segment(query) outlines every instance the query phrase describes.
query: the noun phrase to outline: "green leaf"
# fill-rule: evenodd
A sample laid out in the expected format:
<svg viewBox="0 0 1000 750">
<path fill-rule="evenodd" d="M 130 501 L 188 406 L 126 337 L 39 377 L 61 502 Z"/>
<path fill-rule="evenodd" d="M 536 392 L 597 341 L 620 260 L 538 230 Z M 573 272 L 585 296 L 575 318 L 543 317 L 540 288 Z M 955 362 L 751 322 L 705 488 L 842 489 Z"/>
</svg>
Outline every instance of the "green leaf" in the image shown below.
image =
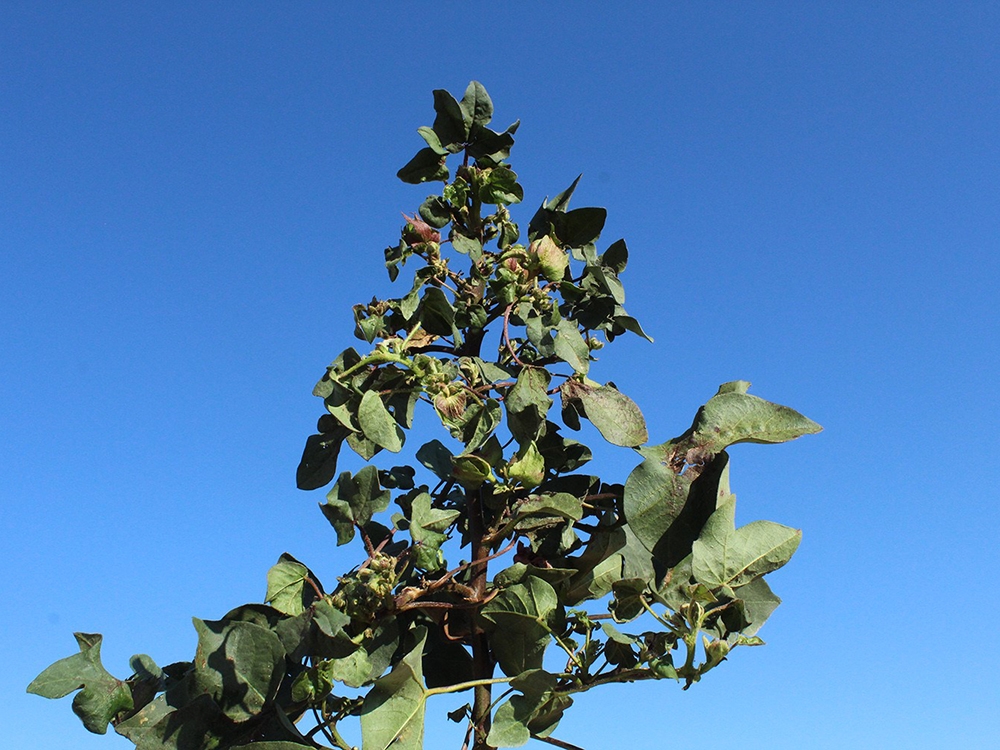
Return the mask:
<svg viewBox="0 0 1000 750">
<path fill-rule="evenodd" d="M 274 697 L 284 675 L 285 663 L 285 651 L 278 637 L 268 628 L 249 622 L 204 621 L 193 617 L 199 640 L 194 663 L 198 691 L 210 694 L 229 719 L 239 722 L 247 720 L 261 713 Z"/>
<path fill-rule="evenodd" d="M 485 179 L 479 191 L 480 198 L 484 204 L 508 205 L 519 203 L 523 198 L 523 189 L 517 182 L 517 176 L 509 167 L 499 166 L 492 169 L 485 175 Z"/>
<path fill-rule="evenodd" d="M 473 262 L 478 262 L 482 257 L 483 248 L 481 242 L 477 239 L 469 237 L 453 229 L 449 236 L 451 240 L 452 245 L 456 251 L 469 256 Z"/>
<path fill-rule="evenodd" d="M 365 436 L 378 445 L 394 453 L 401 451 L 404 440 L 403 432 L 385 406 L 379 394 L 373 391 L 366 391 L 362 397 L 358 413 L 358 419 L 362 430 Z"/>
<path fill-rule="evenodd" d="M 73 710 L 91 733 L 105 734 L 109 723 L 118 715 L 133 708 L 132 695 L 126 683 L 113 677 L 102 665 L 100 657 L 102 638 L 101 634 L 73 633 L 80 650 L 78 654 L 59 660 L 47 668 L 28 685 L 27 692 L 54 699 L 63 697 L 76 690 L 80 690 L 73 700 Z"/>
<path fill-rule="evenodd" d="M 480 456 L 469 454 L 464 454 L 452 457 L 452 477 L 458 480 L 460 484 L 467 489 L 479 489 L 492 475 L 492 471 L 488 462 Z"/>
<path fill-rule="evenodd" d="M 466 121 L 461 106 L 448 91 L 439 89 L 433 91 L 434 101 L 434 108 L 437 115 L 433 125 L 433 129 L 440 139 L 441 144 L 451 153 L 457 153 L 462 150 L 464 144 L 467 140 L 471 123 Z"/>
<path fill-rule="evenodd" d="M 554 342 L 556 356 L 569 364 L 576 373 L 584 375 L 589 371 L 589 348 L 575 322 L 564 318 L 559 323 L 557 328 L 558 334 Z"/>
<path fill-rule="evenodd" d="M 515 458 L 508 464 L 507 473 L 508 480 L 519 483 L 526 488 L 535 487 L 543 481 L 545 467 L 544 460 L 534 441 L 530 441 L 520 450 Z"/>
<path fill-rule="evenodd" d="M 781 602 L 781 599 L 774 594 L 764 578 L 760 577 L 734 590 L 735 595 L 742 604 L 744 616 L 748 624 L 740 629 L 741 635 L 748 637 L 754 636 Z"/>
<path fill-rule="evenodd" d="M 468 154 L 476 160 L 478 166 L 487 167 L 499 166 L 509 155 L 514 142 L 513 136 L 520 125 L 520 121 L 514 121 L 504 132 L 499 133 L 483 126 L 475 126 L 471 135 L 473 141 L 468 147 Z"/>
<path fill-rule="evenodd" d="M 667 532 L 686 504 L 691 482 L 689 478 L 677 474 L 655 458 L 648 458 L 631 472 L 625 484 L 623 504 L 625 516 L 632 531 L 646 548 L 653 551 L 660 540 Z"/>
<path fill-rule="evenodd" d="M 446 156 L 449 152 L 442 145 L 438 136 L 432 128 L 425 126 L 418 128 L 418 132 L 425 141 L 430 149 L 440 156 Z"/>
<path fill-rule="evenodd" d="M 436 438 L 421 446 L 415 454 L 416 459 L 426 468 L 432 471 L 439 479 L 447 481 L 453 479 L 452 453 Z"/>
<path fill-rule="evenodd" d="M 550 634 L 561 617 L 561 609 L 555 589 L 548 582 L 532 575 L 523 583 L 511 586 L 502 591 L 483 608 L 482 615 L 491 634 L 491 644 L 501 669 L 509 676 L 516 676 L 527 670 L 541 668 L 544 652 L 550 640 Z"/>
<path fill-rule="evenodd" d="M 610 245 L 600 259 L 601 265 L 609 269 L 616 275 L 620 275 L 626 268 L 628 260 L 628 251 L 624 239 L 620 239 Z"/>
<path fill-rule="evenodd" d="M 310 570 L 303 564 L 287 553 L 283 553 L 277 563 L 267 572 L 267 591 L 265 600 L 281 613 L 291 616 L 301 614 L 321 595 L 322 589 L 318 593 L 319 584 Z"/>
<path fill-rule="evenodd" d="M 426 691 L 423 683 L 422 656 L 426 635 L 426 628 L 418 627 L 413 630 L 414 646 L 387 675 L 377 680 L 365 698 L 361 713 L 361 729 L 365 750 L 387 750 L 391 745 L 394 750 L 422 750 Z"/>
<path fill-rule="evenodd" d="M 595 241 L 600 235 L 606 221 L 607 213 L 605 208 L 590 207 L 572 210 L 557 218 L 555 223 L 557 236 L 566 247 L 581 248 Z"/>
<path fill-rule="evenodd" d="M 553 494 L 545 494 L 533 495 L 518 504 L 515 511 L 516 515 L 522 518 L 530 516 L 559 517 L 575 521 L 581 520 L 583 513 L 583 500 L 569 493 L 563 492 L 558 492 Z"/>
<path fill-rule="evenodd" d="M 554 675 L 539 669 L 525 672 L 510 682 L 511 686 L 523 693 L 511 697 L 497 709 L 487 743 L 494 747 L 518 747 L 525 744 L 531 736 L 544 737 L 553 731 L 567 708 L 573 703 L 572 698 L 556 691 L 557 679 Z"/>
<path fill-rule="evenodd" d="M 544 368 L 532 367 L 524 367 L 519 374 L 516 382 L 507 393 L 504 403 L 508 412 L 508 422 L 511 432 L 519 442 L 525 442 L 536 438 L 543 423 L 545 415 L 553 402 L 546 392 L 551 376 Z"/>
<path fill-rule="evenodd" d="M 418 184 L 429 181 L 446 181 L 450 174 L 445 162 L 445 157 L 440 156 L 434 149 L 428 147 L 421 150 L 405 165 L 397 173 L 397 177 L 402 181 L 409 184 Z"/>
<path fill-rule="evenodd" d="M 445 564 L 440 551 L 441 546 L 448 538 L 446 532 L 462 514 L 457 510 L 447 510 L 431 507 L 432 497 L 427 493 L 421 493 L 412 499 L 410 531 L 414 546 L 414 563 L 418 568 L 430 572 L 438 571 Z"/>
<path fill-rule="evenodd" d="M 331 432 L 313 435 L 308 438 L 303 453 L 296 475 L 296 484 L 299 489 L 308 490 L 317 489 L 329 483 L 335 475 L 339 452 L 344 439 L 350 433 L 346 428 L 338 427 Z"/>
<path fill-rule="evenodd" d="M 489 746 L 496 748 L 510 748 L 523 746 L 531 739 L 530 731 L 527 726 L 527 717 L 519 716 L 515 706 L 509 698 L 495 712 L 487 739 Z"/>
<path fill-rule="evenodd" d="M 581 173 L 567 189 L 558 194 L 552 199 L 543 204 L 545 208 L 551 211 L 564 212 L 568 210 L 570 200 L 582 177 Z"/>
<path fill-rule="evenodd" d="M 366 465 L 353 478 L 349 472 L 343 472 L 327 496 L 327 503 L 319 505 L 327 519 L 334 527 L 338 536 L 338 546 L 348 543 L 354 538 L 355 526 L 363 526 L 369 522 L 374 514 L 386 510 L 391 497 L 391 491 L 381 489 L 378 480 L 378 473 L 375 466 Z"/>
<path fill-rule="evenodd" d="M 137 713 L 116 726 L 116 732 L 133 742 L 139 750 L 213 750 L 220 745 L 231 724 L 224 719 L 216 702 L 207 694 L 197 695 L 189 702 L 175 709 L 168 702 L 167 694 L 161 694 Z"/>
<path fill-rule="evenodd" d="M 431 195 L 422 203 L 418 210 L 421 217 L 427 224 L 436 229 L 441 229 L 446 226 L 452 219 L 451 209 L 447 202 L 440 196 L 435 195 Z"/>
<path fill-rule="evenodd" d="M 709 519 L 692 549 L 693 574 L 698 581 L 710 587 L 727 586 L 734 588 L 747 584 L 756 578 L 779 568 L 788 562 L 801 541 L 801 531 L 768 521 L 757 521 L 735 529 L 735 498 L 731 498 L 720 506 Z"/>
<path fill-rule="evenodd" d="M 560 389 L 565 398 L 572 400 L 579 400 L 583 407 L 585 415 L 594 425 L 605 439 L 612 444 L 625 447 L 635 447 L 648 441 L 648 434 L 644 418 L 637 405 L 628 397 L 609 385 L 595 387 L 572 380 L 566 380 Z"/>
<path fill-rule="evenodd" d="M 536 257 L 539 268 L 546 281 L 561 281 L 564 277 L 569 264 L 569 257 L 565 250 L 559 247 L 551 237 L 547 235 L 530 244 L 529 251 Z"/>
<path fill-rule="evenodd" d="M 718 393 L 700 409 L 690 429 L 683 435 L 664 446 L 669 461 L 678 456 L 690 463 L 697 463 L 731 445 L 744 442 L 761 443 L 779 443 L 822 431 L 820 426 L 793 409 L 767 401 L 747 393 L 750 383 L 746 381 L 734 381 L 720 386 Z"/>
<path fill-rule="evenodd" d="M 498 401 L 491 398 L 485 401 L 482 408 L 477 410 L 475 414 L 467 423 L 463 431 L 465 445 L 467 451 L 476 450 L 485 443 L 501 423 L 502 419 L 502 410 Z"/>
<path fill-rule="evenodd" d="M 436 287 L 430 287 L 425 290 L 420 304 L 419 315 L 420 321 L 426 331 L 439 336 L 449 336 L 453 334 L 454 330 L 455 311 L 442 290 Z"/>
<path fill-rule="evenodd" d="M 372 663 L 367 653 L 363 649 L 358 649 L 347 656 L 330 660 L 330 674 L 332 679 L 354 688 L 359 688 L 369 681 L 372 668 Z"/>
<path fill-rule="evenodd" d="M 492 118 L 494 110 L 493 104 L 484 86 L 476 80 L 469 83 L 459 106 L 462 112 L 464 121 L 474 126 L 487 126 Z"/>
</svg>

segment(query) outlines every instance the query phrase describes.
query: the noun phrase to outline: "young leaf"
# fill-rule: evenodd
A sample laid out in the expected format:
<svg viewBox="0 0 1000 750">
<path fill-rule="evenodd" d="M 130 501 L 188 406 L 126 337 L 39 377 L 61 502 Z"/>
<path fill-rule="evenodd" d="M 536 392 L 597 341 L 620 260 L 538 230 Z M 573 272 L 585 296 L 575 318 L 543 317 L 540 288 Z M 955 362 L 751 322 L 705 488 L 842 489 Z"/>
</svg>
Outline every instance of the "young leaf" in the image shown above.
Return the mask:
<svg viewBox="0 0 1000 750">
<path fill-rule="evenodd" d="M 494 109 L 493 104 L 484 86 L 477 81 L 471 81 L 459 105 L 462 112 L 464 121 L 469 123 L 473 126 L 487 126 L 492 118 Z"/>
<path fill-rule="evenodd" d="M 544 460 L 534 441 L 530 441 L 508 465 L 507 476 L 510 481 L 519 483 L 523 486 L 529 488 L 537 486 L 543 480 L 545 467 Z"/>
<path fill-rule="evenodd" d="M 461 106 L 447 90 L 433 90 L 434 108 L 437 115 L 434 122 L 433 129 L 438 136 L 442 145 L 451 153 L 459 153 L 468 138 L 471 121 L 466 122 Z"/>
</svg>

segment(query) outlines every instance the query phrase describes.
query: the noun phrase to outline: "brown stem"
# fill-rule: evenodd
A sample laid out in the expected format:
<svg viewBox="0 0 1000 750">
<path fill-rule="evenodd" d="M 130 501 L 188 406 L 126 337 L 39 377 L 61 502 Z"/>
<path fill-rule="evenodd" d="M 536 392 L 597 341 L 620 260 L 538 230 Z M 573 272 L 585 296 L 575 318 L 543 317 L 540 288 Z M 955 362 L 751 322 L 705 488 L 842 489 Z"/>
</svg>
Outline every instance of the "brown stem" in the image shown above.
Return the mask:
<svg viewBox="0 0 1000 750">
<path fill-rule="evenodd" d="M 476 568 L 469 582 L 477 600 L 485 600 L 488 580 L 488 561 L 490 557 L 490 549 L 484 541 L 485 534 L 481 490 L 470 490 L 466 492 L 469 532 L 471 543 L 471 562 Z M 473 680 L 483 680 L 492 678 L 495 665 L 490 651 L 487 636 L 476 613 L 473 613 L 471 639 L 473 663 Z M 480 685 L 474 688 L 474 700 L 472 714 L 472 719 L 474 726 L 474 739 L 473 750 L 488 750 L 486 739 L 490 729 L 491 685 Z"/>
<path fill-rule="evenodd" d="M 510 340 L 509 331 L 509 318 L 513 308 L 512 304 L 506 307 L 503 316 L 503 340 L 508 352 L 515 363 L 523 367 L 524 363 L 520 360 L 514 350 Z"/>
<path fill-rule="evenodd" d="M 585 749 L 567 742 L 550 737 L 533 736 L 534 739 L 565 749 L 563 750 L 583 750 Z"/>
</svg>

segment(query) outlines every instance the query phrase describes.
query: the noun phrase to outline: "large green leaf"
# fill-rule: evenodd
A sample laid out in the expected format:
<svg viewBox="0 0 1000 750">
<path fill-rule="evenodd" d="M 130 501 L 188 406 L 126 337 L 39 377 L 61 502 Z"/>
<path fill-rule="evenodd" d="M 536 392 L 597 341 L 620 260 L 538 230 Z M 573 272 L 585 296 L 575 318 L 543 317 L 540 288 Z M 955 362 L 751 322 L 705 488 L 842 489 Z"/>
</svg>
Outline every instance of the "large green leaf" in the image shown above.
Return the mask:
<svg viewBox="0 0 1000 750">
<path fill-rule="evenodd" d="M 562 319 L 557 328 L 558 333 L 554 343 L 556 355 L 571 366 L 576 373 L 584 375 L 589 371 L 589 347 L 580 332 L 575 322 L 567 319 Z"/>
<path fill-rule="evenodd" d="M 174 708 L 168 701 L 168 693 L 159 696 L 140 711 L 116 727 L 116 732 L 127 738 L 136 745 L 136 750 L 214 750 L 222 744 L 224 736 L 232 730 L 232 723 L 225 720 L 216 702 L 207 694 L 197 695 L 189 702 Z"/>
<path fill-rule="evenodd" d="M 605 439 L 614 445 L 626 447 L 635 447 L 648 441 L 648 434 L 644 418 L 637 405 L 628 397 L 609 385 L 596 387 L 573 380 L 566 380 L 560 389 L 566 401 L 578 401 L 582 404 L 585 415 L 594 425 Z"/>
<path fill-rule="evenodd" d="M 426 468 L 433 472 L 439 479 L 447 481 L 453 478 L 452 453 L 438 440 L 434 439 L 422 445 L 415 454 L 416 459 Z"/>
<path fill-rule="evenodd" d="M 227 717 L 234 721 L 245 721 L 259 714 L 274 697 L 284 675 L 285 651 L 277 635 L 267 628 L 251 622 L 204 621 L 194 617 L 194 623 L 200 637 L 194 663 L 198 691 L 211 695 Z"/>
<path fill-rule="evenodd" d="M 419 319 L 425 330 L 429 333 L 441 336 L 451 336 L 454 332 L 455 311 L 444 292 L 436 287 L 429 287 L 424 291 L 419 310 Z"/>
<path fill-rule="evenodd" d="M 387 409 L 380 395 L 376 392 L 370 390 L 363 393 L 358 413 L 359 424 L 365 436 L 378 445 L 394 453 L 401 450 L 404 440 L 403 432 Z"/>
<path fill-rule="evenodd" d="M 792 557 L 801 540 L 801 531 L 769 521 L 756 521 L 740 528 L 735 529 L 735 497 L 722 504 L 710 517 L 692 550 L 693 574 L 698 581 L 710 587 L 727 586 L 735 588 L 749 583 L 756 578 L 781 567 Z"/>
<path fill-rule="evenodd" d="M 361 727 L 364 750 L 387 750 L 391 745 L 394 750 L 422 750 L 426 692 L 423 679 L 422 660 L 426 631 L 422 626 L 413 631 L 415 644 L 387 675 L 377 680 L 365 698 L 361 714 Z"/>
<path fill-rule="evenodd" d="M 606 221 L 607 213 L 605 208 L 590 207 L 575 209 L 557 217 L 555 223 L 557 235 L 564 245 L 568 247 L 579 248 L 594 242 L 600 235 Z"/>
<path fill-rule="evenodd" d="M 630 473 L 625 485 L 623 503 L 625 516 L 632 531 L 647 549 L 654 550 L 657 544 L 680 514 L 686 504 L 691 483 L 689 478 L 677 474 L 658 460 L 652 457 L 646 459 Z"/>
<path fill-rule="evenodd" d="M 556 591 L 551 584 L 536 576 L 530 576 L 524 582 L 506 588 L 483 608 L 482 615 L 491 633 L 491 644 L 501 669 L 509 676 L 516 676 L 529 669 L 541 668 L 544 652 L 550 640 L 550 634 L 561 618 L 561 609 Z"/>
<path fill-rule="evenodd" d="M 791 408 L 770 402 L 747 393 L 750 383 L 746 381 L 734 381 L 720 386 L 717 394 L 700 409 L 690 429 L 683 435 L 658 448 L 670 463 L 684 460 L 690 463 L 699 463 L 730 445 L 743 442 L 764 443 L 779 443 L 821 431 L 821 426 Z"/>
<path fill-rule="evenodd" d="M 81 690 L 74 698 L 72 708 L 90 732 L 101 734 L 106 733 L 109 722 L 119 714 L 133 708 L 132 695 L 126 683 L 113 677 L 102 665 L 100 657 L 102 638 L 100 634 L 79 633 L 73 633 L 81 652 L 55 662 L 35 678 L 27 688 L 27 692 L 49 698 L 61 698 L 76 690 Z"/>
<path fill-rule="evenodd" d="M 630 476 L 625 486 L 624 509 L 631 529 L 658 561 L 667 568 L 671 568 L 690 553 L 693 542 L 698 538 L 706 522 L 719 505 L 731 496 L 728 478 L 728 454 L 723 450 L 704 466 L 691 467 L 680 476 L 654 458 L 640 465 Z"/>
<path fill-rule="evenodd" d="M 508 415 L 508 426 L 520 444 L 536 439 L 545 420 L 545 415 L 553 402 L 546 392 L 551 377 L 545 369 L 536 367 L 524 367 L 518 375 L 516 384 L 509 389 L 504 402 Z"/>
</svg>

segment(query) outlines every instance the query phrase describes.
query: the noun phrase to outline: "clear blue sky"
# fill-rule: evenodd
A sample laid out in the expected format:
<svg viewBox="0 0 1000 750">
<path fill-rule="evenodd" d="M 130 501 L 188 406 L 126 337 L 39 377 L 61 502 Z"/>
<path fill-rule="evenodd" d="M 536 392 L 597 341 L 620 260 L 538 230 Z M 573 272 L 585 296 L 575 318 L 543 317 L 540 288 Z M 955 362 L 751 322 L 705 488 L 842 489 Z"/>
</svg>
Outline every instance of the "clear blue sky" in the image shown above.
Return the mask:
<svg viewBox="0 0 1000 750">
<path fill-rule="evenodd" d="M 331 357 L 352 343 L 350 305 L 389 291 L 380 253 L 429 190 L 398 183 L 394 173 L 422 144 L 414 128 L 431 122 L 431 89 L 461 91 L 473 77 L 487 85 L 501 121 L 523 120 L 512 159 L 527 193 L 520 219 L 583 172 L 575 203 L 609 208 L 605 239 L 629 242 L 628 305 L 657 342 L 620 340 L 592 373 L 614 381 L 643 407 L 655 441 L 677 435 L 724 380 L 751 379 L 756 394 L 794 407 L 824 425 L 824 433 L 780 447 L 738 446 L 732 454 L 741 523 L 763 517 L 804 529 L 801 551 L 771 584 L 785 601 L 762 631 L 768 647 L 745 650 L 686 693 L 666 681 L 596 691 L 566 716 L 558 736 L 592 750 L 663 747 L 676 732 L 707 747 L 790 749 L 995 747 L 1000 735 L 1000 659 L 995 645 L 998 515 L 998 245 L 1000 221 L 1000 6 L 990 2 L 630 3 L 439 3 L 109 2 L 43 3 L 8 0 L 0 6 L 0 471 L 3 628 L 0 685 L 5 748 L 130 748 L 123 738 L 89 736 L 64 702 L 24 695 L 25 685 L 49 662 L 74 651 L 73 630 L 105 633 L 105 664 L 124 677 L 130 654 L 148 651 L 160 664 L 191 657 L 196 639 L 189 617 L 217 618 L 233 605 L 263 598 L 265 570 L 287 549 L 329 581 L 356 561 L 357 549 L 341 550 L 316 506 L 323 496 L 294 489 L 294 467 L 322 406 L 309 392 Z M 434 725 L 427 747 L 459 749 L 456 729 Z M 623 479 L 635 461 L 617 454 L 602 465 Z M 438 698 L 430 710 L 441 715 L 454 706 Z"/>
</svg>

